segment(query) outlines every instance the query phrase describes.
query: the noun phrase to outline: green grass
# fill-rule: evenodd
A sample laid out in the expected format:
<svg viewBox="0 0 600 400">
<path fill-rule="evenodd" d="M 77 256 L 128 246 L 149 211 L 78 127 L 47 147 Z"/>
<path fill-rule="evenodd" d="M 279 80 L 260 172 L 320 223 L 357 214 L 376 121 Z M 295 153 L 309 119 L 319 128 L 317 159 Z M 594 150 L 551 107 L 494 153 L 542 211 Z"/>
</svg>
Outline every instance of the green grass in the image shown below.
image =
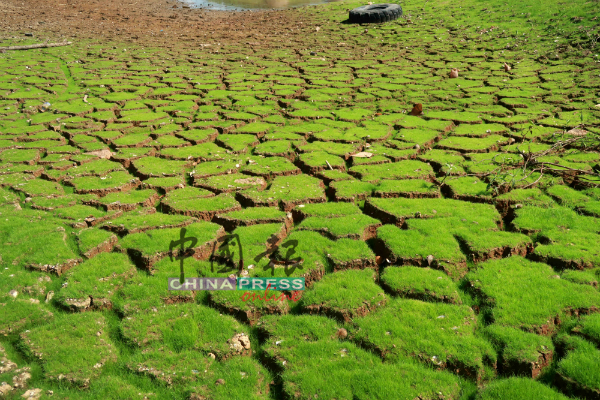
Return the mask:
<svg viewBox="0 0 600 400">
<path fill-rule="evenodd" d="M 131 263 L 126 255 L 117 253 L 102 253 L 92 259 L 65 273 L 66 281 L 63 288 L 56 294 L 55 299 L 61 306 L 77 311 L 85 311 L 88 307 L 97 308 L 112 307 L 111 299 L 119 288 L 128 280 L 132 278 L 137 272 L 135 266 Z"/>
<path fill-rule="evenodd" d="M 381 275 L 381 282 L 386 286 L 394 293 L 401 297 L 408 298 L 419 299 L 432 302 L 442 302 L 456 304 L 461 304 L 462 302 L 457 285 L 448 277 L 444 273 L 428 268 L 424 268 L 408 266 L 398 267 L 386 267 Z"/>
<path fill-rule="evenodd" d="M 134 233 L 126 236 L 119 241 L 119 245 L 125 249 L 134 249 L 140 251 L 143 256 L 152 256 L 158 253 L 168 253 L 171 241 L 176 241 L 180 239 L 180 228 L 170 228 L 168 229 L 159 229 L 147 232 Z M 216 239 L 217 232 L 221 229 L 219 225 L 209 222 L 202 221 L 191 224 L 186 227 L 186 237 L 193 237 L 197 239 L 196 247 L 199 247 L 212 240 Z M 186 248 L 191 247 L 188 241 Z"/>
<path fill-rule="evenodd" d="M 265 354 L 275 361 L 277 366 L 283 369 L 283 391 L 288 395 L 297 394 L 305 398 L 323 397 L 330 398 L 338 397 L 345 398 L 360 397 L 376 399 L 421 397 L 432 398 L 440 393 L 451 397 L 458 396 L 459 390 L 456 377 L 449 373 L 432 371 L 406 359 L 394 364 L 382 363 L 378 357 L 358 347 L 350 342 L 339 342 L 335 335 L 340 326 L 333 321 L 324 317 L 299 315 L 295 316 L 288 315 L 280 317 L 268 316 L 259 321 L 258 326 L 268 332 L 271 336 L 265 345 Z M 326 373 L 328 380 L 321 379 Z"/>
<path fill-rule="evenodd" d="M 578 397 L 576 390 L 561 387 L 558 372 L 581 386 L 597 387 L 597 342 L 593 318 L 567 317 L 574 312 L 581 316 L 597 304 L 599 190 L 581 185 L 584 175 L 562 179 L 547 170 L 539 183 L 537 173 L 522 181 L 521 168 L 504 170 L 501 177 L 515 181 L 508 193 L 496 196 L 485 177 L 506 162 L 511 169 L 522 160 L 516 150 L 545 151 L 568 136 L 560 132 L 583 123 L 589 137 L 598 133 L 597 12 L 597 2 L 485 1 L 403 3 L 404 18 L 382 24 L 346 24 L 349 9 L 362 5 L 354 0 L 280 12 L 275 28 L 241 42 L 226 30 L 211 32 L 212 46 L 165 45 L 159 37 L 151 46 L 107 41 L 103 35 L 62 48 L 4 53 L 0 59 L 0 304 L 2 343 L 10 359 L 33 374 L 28 387 L 54 391 L 54 397 L 76 399 L 158 398 L 255 399 L 491 399 L 552 398 Z M 403 297 L 355 320 L 361 327 L 303 313 L 297 302 L 269 309 L 269 303 L 243 303 L 236 293 L 168 292 L 165 280 L 179 274 L 179 261 L 164 254 L 182 224 L 193 229 L 197 217 L 212 219 L 239 233 L 244 243 L 244 272 L 251 276 L 305 276 L 309 293 L 319 291 L 347 274 L 366 275 L 355 285 Z M 154 318 L 171 307 L 210 314 L 195 325 L 173 310 L 173 319 L 153 323 L 151 342 L 141 349 L 125 339 L 120 327 L 136 318 Z M 64 294 L 90 300 L 90 309 L 108 298 L 114 309 L 101 311 L 106 324 L 76 339 L 68 335 L 80 325 L 101 326 L 82 320 L 81 314 L 65 312 Z M 228 335 L 205 337 L 199 331 L 249 333 L 254 355 L 213 360 L 198 344 L 227 348 Z M 291 272 L 264 257 L 257 263 L 248 256 L 266 252 L 266 240 L 278 232 L 304 262 Z M 592 148 L 574 148 L 539 160 L 592 173 L 600 157 Z M 52 353 L 52 365 L 18 349 L 18 333 L 35 334 L 46 349 L 60 344 L 63 354 Z M 384 265 L 379 283 L 366 276 L 376 268 L 375 254 L 400 263 L 380 245 L 383 237 L 395 252 L 418 255 L 418 265 Z M 186 276 L 228 276 L 222 262 L 185 258 Z M 64 367 L 93 376 L 86 391 L 47 377 Z M 538 379 L 504 379 L 513 373 L 528 375 L 554 341 L 556 358 Z M 226 316 L 237 312 L 243 320 L 253 324 L 262 312 L 290 313 L 269 319 L 269 337 Z M 104 222 L 125 241 L 143 237 L 140 249 L 110 246 L 117 236 L 85 219 L 115 218 L 117 210 L 125 215 Z M 93 357 L 104 350 L 92 347 L 106 338 L 117 358 L 96 369 Z M 149 262 L 129 280 L 120 271 L 139 261 L 140 253 Z M 36 43 L 36 38 L 16 39 L 22 32 L 7 32 L 5 45 Z M 374 301 L 347 288 L 337 301 Z M 193 235 L 214 239 L 218 225 L 205 225 Z M 389 236 L 366 239 L 380 220 Z M 441 181 L 462 200 L 440 198 Z M 266 181 L 267 190 L 251 190 L 247 178 Z M 110 148 L 113 157 L 103 160 L 86 152 Z M 408 115 L 414 102 L 423 104 L 423 116 Z M 282 246 L 269 257 L 283 261 L 288 248 Z M 373 342 L 391 351 L 383 363 Z M 540 264 L 515 257 L 526 249 Z M 460 78 L 448 79 L 449 68 L 460 68 Z M 340 326 L 350 330 L 349 338 L 336 338 Z M 381 313 L 386 316 L 369 324 L 361 321 Z M 453 282 L 469 270 L 476 278 Z M 374 155 L 366 158 L 352 156 L 361 150 Z M 0 375 L 0 381 L 12 382 L 12 373 Z M 361 343 L 352 335 L 370 333 Z M 20 398 L 25 390 L 14 390 L 10 397 Z M 231 195 L 213 196 L 226 190 L 240 191 Z M 108 250 L 84 261 L 96 249 Z M 487 256 L 508 258 L 483 263 Z M 39 109 L 44 101 L 52 103 L 48 111 Z M 496 351 L 498 380 L 492 367 Z M 443 304 L 451 299 L 464 305 Z"/>
<path fill-rule="evenodd" d="M 248 336 L 247 329 L 231 317 L 222 316 L 215 310 L 202 305 L 185 303 L 168 305 L 160 307 L 157 312 L 145 312 L 139 313 L 122 322 L 121 330 L 125 339 L 139 347 L 157 349 L 164 346 L 169 350 L 178 353 L 188 350 L 197 350 L 207 355 L 211 351 L 220 358 L 236 354 L 236 350 L 230 347 L 228 341 L 238 333 L 244 333 Z"/>
<path fill-rule="evenodd" d="M 140 209 L 125 213 L 117 218 L 102 224 L 102 228 L 121 233 L 133 233 L 156 229 L 168 228 L 178 226 L 185 226 L 196 221 L 194 217 L 179 215 L 172 215 L 160 213 L 152 209 Z"/>
<path fill-rule="evenodd" d="M 331 203 L 326 203 L 308 204 L 296 206 L 294 210 L 306 217 L 339 217 L 348 215 L 361 214 L 361 211 L 359 207 L 352 203 Z"/>
<path fill-rule="evenodd" d="M 547 386 L 539 382 L 526 378 L 513 377 L 505 379 L 499 380 L 490 384 L 477 395 L 476 400 L 553 400 L 565 400 L 569 398 L 559 393 Z"/>
<path fill-rule="evenodd" d="M 551 358 L 555 350 L 551 339 L 547 337 L 504 326 L 490 325 L 484 329 L 483 333 L 495 347 L 501 361 L 501 366 L 505 375 L 518 375 L 522 374 L 531 377 L 531 370 L 533 365 L 541 362 L 543 356 Z"/>
<path fill-rule="evenodd" d="M 386 305 L 387 299 L 382 289 L 376 285 L 373 279 L 376 274 L 370 269 L 363 270 L 347 270 L 327 275 L 304 294 L 300 302 L 305 311 L 325 313 L 331 312 L 336 313 L 349 314 L 351 318 L 361 316 L 363 312 L 369 312 Z M 317 307 L 316 311 L 311 307 Z"/>
<path fill-rule="evenodd" d="M 481 378 L 484 373 L 484 364 L 488 365 L 496 360 L 496 354 L 488 342 L 474 335 L 476 318 L 470 307 L 437 303 L 428 303 L 416 300 L 396 299 L 390 301 L 388 306 L 359 320 L 355 321 L 357 328 L 349 334 L 355 340 L 370 344 L 390 362 L 397 362 L 406 357 L 411 357 L 431 367 L 454 368 L 461 370 L 461 374 L 475 378 Z"/>
<path fill-rule="evenodd" d="M 381 225 L 379 221 L 371 217 L 361 214 L 356 214 L 339 217 L 309 217 L 305 219 L 298 225 L 298 229 L 303 230 L 312 230 L 320 232 L 334 239 L 346 237 L 354 239 L 364 239 L 364 236 L 367 236 L 365 230 L 369 228 L 374 228 Z"/>
<path fill-rule="evenodd" d="M 489 261 L 483 264 L 475 271 L 468 274 L 466 278 L 484 306 L 488 308 L 487 315 L 499 325 L 519 328 L 527 331 L 536 332 L 546 329 L 551 332 L 556 329 L 552 321 L 556 317 L 564 317 L 566 309 L 578 309 L 590 307 L 596 302 L 600 295 L 596 289 L 590 286 L 580 285 L 564 280 L 556 278 L 556 274 L 548 265 L 529 261 L 520 257 L 511 257 L 506 259 Z"/>
<path fill-rule="evenodd" d="M 39 359 L 43 366 L 45 377 L 52 380 L 65 380 L 72 384 L 85 387 L 89 384 L 90 380 L 96 378 L 100 375 L 102 366 L 111 361 L 116 361 L 117 351 L 109 338 L 106 320 L 102 314 L 90 312 L 75 315 L 65 314 L 55 320 L 50 324 L 34 328 L 20 336 L 22 341 L 21 346 L 28 356 Z"/>
<path fill-rule="evenodd" d="M 600 357 L 600 351 L 591 343 L 582 339 L 575 337 L 571 339 L 573 347 L 562 360 L 560 360 L 557 366 L 557 373 L 573 380 L 579 385 L 592 390 L 596 390 L 600 389 L 600 376 L 599 371 Z"/>
<path fill-rule="evenodd" d="M 100 229 L 94 228 L 84 229 L 80 231 L 77 236 L 77 240 L 79 249 L 82 254 L 87 256 L 86 254 L 95 249 L 99 246 L 110 241 L 116 241 L 117 237 L 113 233 L 105 231 Z"/>
<path fill-rule="evenodd" d="M 580 335 L 597 344 L 600 343 L 600 316 L 597 314 L 592 314 L 594 315 L 583 316 L 580 321 L 579 325 L 572 330 L 572 332 Z"/>
</svg>

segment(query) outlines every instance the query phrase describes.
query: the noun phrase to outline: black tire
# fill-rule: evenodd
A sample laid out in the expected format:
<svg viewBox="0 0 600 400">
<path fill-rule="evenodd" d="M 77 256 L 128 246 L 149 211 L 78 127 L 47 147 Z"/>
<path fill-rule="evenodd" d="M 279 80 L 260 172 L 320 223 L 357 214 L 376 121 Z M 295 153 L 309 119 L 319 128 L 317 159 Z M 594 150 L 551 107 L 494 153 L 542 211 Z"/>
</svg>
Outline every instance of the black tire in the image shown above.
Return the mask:
<svg viewBox="0 0 600 400">
<path fill-rule="evenodd" d="M 373 4 L 371 5 L 362 6 L 354 9 L 349 12 L 349 21 L 352 23 L 376 23 L 392 21 L 402 16 L 402 7 L 398 4 Z"/>
</svg>

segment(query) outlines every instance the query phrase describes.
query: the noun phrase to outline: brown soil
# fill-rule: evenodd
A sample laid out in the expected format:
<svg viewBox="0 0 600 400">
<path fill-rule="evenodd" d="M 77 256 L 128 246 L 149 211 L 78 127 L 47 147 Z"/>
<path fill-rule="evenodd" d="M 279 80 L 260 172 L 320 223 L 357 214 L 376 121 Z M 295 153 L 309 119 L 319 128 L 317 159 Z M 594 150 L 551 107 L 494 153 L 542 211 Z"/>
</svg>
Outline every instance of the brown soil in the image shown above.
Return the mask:
<svg viewBox="0 0 600 400">
<path fill-rule="evenodd" d="M 372 217 L 380 220 L 384 224 L 394 224 L 400 228 L 404 223 L 404 218 L 399 218 L 392 214 L 386 211 L 379 208 L 373 204 L 367 199 L 364 206 L 364 213 Z"/>
<path fill-rule="evenodd" d="M 439 192 L 431 193 L 406 192 L 388 192 L 384 193 L 378 192 L 374 192 L 373 197 L 384 198 L 398 198 L 400 197 L 412 199 L 433 198 L 440 198 L 441 196 Z"/>
<path fill-rule="evenodd" d="M 97 189 L 79 189 L 75 188 L 74 192 L 78 194 L 86 194 L 90 193 L 92 194 L 96 194 L 101 197 L 102 197 L 110 193 L 112 193 L 131 190 L 139 186 L 141 183 L 138 178 L 134 178 L 130 183 L 126 183 L 121 186 L 111 188 Z M 69 185 L 70 183 L 69 181 L 65 181 L 65 184 Z"/>
<path fill-rule="evenodd" d="M 216 215 L 212 222 L 219 223 L 217 224 L 224 226 L 227 231 L 232 231 L 236 228 L 240 226 L 249 226 L 259 224 L 284 223 L 288 232 L 291 229 L 293 222 L 292 218 L 284 216 L 280 218 L 267 218 L 248 220 L 244 220 L 232 218 L 228 217 L 224 215 Z"/>
<path fill-rule="evenodd" d="M 48 264 L 32 264 L 26 265 L 26 268 L 49 273 L 53 273 L 59 276 L 66 271 L 76 265 L 82 262 L 82 259 L 74 259 L 72 260 L 68 260 L 65 262 L 54 265 Z"/>
<path fill-rule="evenodd" d="M 535 362 L 531 362 L 520 360 L 506 360 L 500 364 L 501 373 L 510 376 L 524 376 L 535 379 L 541 374 L 542 370 L 552 362 L 553 356 L 553 352 L 549 350 L 546 352 L 539 352 L 539 357 Z"/>
<path fill-rule="evenodd" d="M 481 252 L 471 252 L 471 257 L 475 263 L 483 262 L 490 259 L 496 259 L 505 258 L 512 255 L 516 255 L 524 257 L 534 251 L 533 244 L 530 243 L 528 244 L 514 247 L 506 246 L 492 249 Z"/>
<path fill-rule="evenodd" d="M 352 322 L 353 318 L 366 316 L 368 313 L 386 305 L 388 300 L 384 296 L 380 301 L 369 303 L 364 301 L 364 305 L 354 309 L 342 309 L 335 307 L 329 307 L 323 304 L 303 306 L 304 311 L 311 315 L 316 314 L 324 315 L 342 322 L 346 322 L 347 323 Z"/>
<path fill-rule="evenodd" d="M 419 300 L 427 302 L 439 302 L 449 304 L 461 304 L 460 300 L 455 299 L 444 295 L 440 295 L 427 289 L 423 292 L 418 292 L 413 289 L 401 290 L 392 288 L 384 282 L 380 280 L 380 284 L 386 293 L 388 293 L 404 298 Z"/>
<path fill-rule="evenodd" d="M 117 154 L 114 154 L 110 159 L 111 161 L 120 162 L 127 170 L 130 166 L 132 161 L 136 160 L 137 159 L 149 156 L 154 156 L 156 153 L 156 151 L 153 147 L 149 152 L 141 155 L 128 158 L 126 158 L 122 157 Z"/>
<path fill-rule="evenodd" d="M 90 259 L 102 252 L 111 252 L 113 248 L 118 241 L 118 237 L 113 235 L 110 238 L 83 254 L 87 259 Z"/>
<path fill-rule="evenodd" d="M 196 217 L 200 220 L 208 221 L 212 221 L 215 217 L 217 213 L 228 213 L 226 212 L 241 210 L 242 208 L 241 206 L 237 206 L 225 209 L 205 211 L 193 210 L 177 209 L 170 205 L 166 203 L 161 203 L 163 212 L 169 214 L 176 214 L 180 215 Z"/>
<path fill-rule="evenodd" d="M 149 230 L 169 228 L 175 228 L 184 227 L 196 222 L 196 219 L 192 219 L 176 224 L 172 224 L 157 226 L 151 226 L 129 229 L 122 226 L 108 225 L 103 225 L 102 228 L 116 233 L 121 235 L 130 234 L 149 231 Z"/>
<path fill-rule="evenodd" d="M 333 272 L 340 271 L 350 269 L 362 269 L 369 268 L 373 269 L 378 273 L 378 266 L 374 259 L 360 259 L 354 260 L 347 262 L 341 262 L 337 260 L 330 256 L 329 255 L 329 259 L 333 265 Z"/>
<path fill-rule="evenodd" d="M 215 301 L 212 296 L 209 295 L 209 304 L 216 309 L 223 313 L 234 316 L 238 320 L 251 326 L 254 326 L 263 315 L 281 315 L 289 313 L 289 302 L 286 300 L 282 302 L 281 301 L 272 303 L 260 301 L 251 305 L 250 309 L 244 310 L 238 307 L 230 306 Z M 255 304 L 261 305 L 257 308 Z M 278 303 L 282 306 L 277 306 Z"/>
</svg>

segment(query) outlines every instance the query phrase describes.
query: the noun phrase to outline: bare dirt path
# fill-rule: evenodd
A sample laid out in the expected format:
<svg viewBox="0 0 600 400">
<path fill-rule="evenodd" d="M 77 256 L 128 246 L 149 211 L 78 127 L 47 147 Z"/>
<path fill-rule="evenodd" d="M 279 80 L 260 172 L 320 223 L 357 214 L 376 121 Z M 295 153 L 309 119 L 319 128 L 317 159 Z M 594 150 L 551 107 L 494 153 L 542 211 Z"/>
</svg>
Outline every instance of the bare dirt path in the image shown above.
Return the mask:
<svg viewBox="0 0 600 400">
<path fill-rule="evenodd" d="M 232 12 L 184 8 L 180 2 L 169 0 L 50 0 L 1 0 L 0 5 L 0 30 L 3 38 L 8 38 L 17 33 L 28 33 L 49 35 L 59 37 L 134 41 L 141 44 L 167 44 L 175 42 L 188 41 L 197 45 L 207 42 L 224 41 L 252 42 L 266 44 L 274 40 L 280 40 L 281 35 L 293 35 L 305 29 L 304 24 L 299 19 L 300 13 L 289 11 L 254 11 Z"/>
</svg>

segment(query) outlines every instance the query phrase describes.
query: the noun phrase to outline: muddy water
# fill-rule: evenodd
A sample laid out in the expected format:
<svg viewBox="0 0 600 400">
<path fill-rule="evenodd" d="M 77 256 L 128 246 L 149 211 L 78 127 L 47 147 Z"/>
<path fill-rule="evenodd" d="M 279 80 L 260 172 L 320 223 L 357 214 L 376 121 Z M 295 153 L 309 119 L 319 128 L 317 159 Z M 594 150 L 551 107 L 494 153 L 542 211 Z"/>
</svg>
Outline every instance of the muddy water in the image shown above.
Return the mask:
<svg viewBox="0 0 600 400">
<path fill-rule="evenodd" d="M 231 11 L 236 10 L 269 9 L 283 9 L 316 4 L 334 2 L 339 0 L 181 0 L 184 4 L 194 8 L 202 8 L 206 9 Z"/>
</svg>

